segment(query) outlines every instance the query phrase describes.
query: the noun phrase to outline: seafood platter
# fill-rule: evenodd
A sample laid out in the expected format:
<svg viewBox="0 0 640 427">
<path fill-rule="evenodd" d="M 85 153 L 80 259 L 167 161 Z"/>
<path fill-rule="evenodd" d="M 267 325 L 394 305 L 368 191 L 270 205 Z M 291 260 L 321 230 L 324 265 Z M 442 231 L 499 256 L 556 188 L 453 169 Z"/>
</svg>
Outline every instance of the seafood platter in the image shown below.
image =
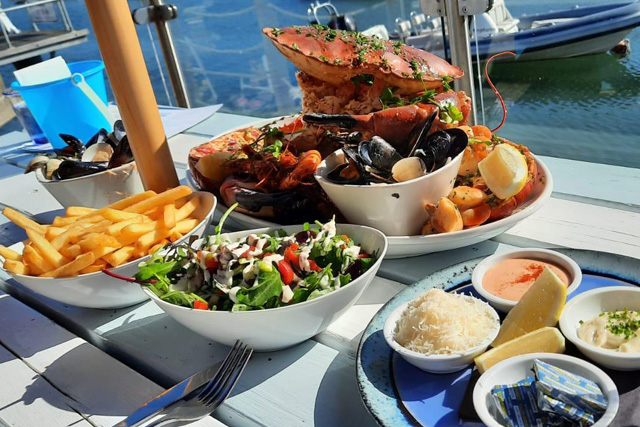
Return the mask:
<svg viewBox="0 0 640 427">
<path fill-rule="evenodd" d="M 525 146 L 502 138 L 495 133 L 503 124 L 492 130 L 484 126 L 468 126 L 472 103 L 468 96 L 451 88 L 452 82 L 464 76 L 462 70 L 429 53 L 403 44 L 317 25 L 307 27 L 267 28 L 262 31 L 278 50 L 300 70 L 296 75 L 302 94 L 302 113 L 289 117 L 258 121 L 251 126 L 238 128 L 191 149 L 188 160 L 190 183 L 199 190 L 213 192 L 221 201 L 219 210 L 238 203 L 230 218 L 240 227 L 275 226 L 331 219 L 378 228 L 389 237 L 388 257 L 403 257 L 467 246 L 496 236 L 537 210 L 550 196 L 553 185 L 550 170 Z"/>
<path fill-rule="evenodd" d="M 464 262 L 435 273 L 397 294 L 372 319 L 361 338 L 357 356 L 357 378 L 363 402 L 381 426 L 419 425 L 424 426 L 455 425 L 500 427 L 637 425 L 633 408 L 636 404 L 633 391 L 640 387 L 640 284 L 640 268 L 634 259 L 604 253 L 578 250 L 523 249 Z"/>
</svg>

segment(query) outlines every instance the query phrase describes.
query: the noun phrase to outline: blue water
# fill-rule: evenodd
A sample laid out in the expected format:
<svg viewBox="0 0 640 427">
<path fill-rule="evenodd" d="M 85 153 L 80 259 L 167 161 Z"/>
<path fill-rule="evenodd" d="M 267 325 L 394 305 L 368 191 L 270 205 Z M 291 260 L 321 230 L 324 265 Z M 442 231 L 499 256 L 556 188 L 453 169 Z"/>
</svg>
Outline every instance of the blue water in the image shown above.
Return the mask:
<svg viewBox="0 0 640 427">
<path fill-rule="evenodd" d="M 627 59 L 618 59 L 608 54 L 594 55 L 580 58 L 497 65 L 492 69 L 491 74 L 507 103 L 509 113 L 507 123 L 501 131 L 503 136 L 528 145 L 536 153 L 546 155 L 640 168 L 640 30 L 636 29 L 627 37 L 631 40 L 632 52 Z M 309 0 L 174 0 L 179 9 L 179 17 L 171 25 L 192 104 L 198 106 L 224 102 L 224 111 L 266 117 L 299 111 L 299 95 L 294 78 L 295 70 L 273 47 L 260 32 L 260 28 L 270 26 L 305 25 Z M 360 30 L 381 23 L 392 29 L 396 17 L 408 18 L 410 11 L 419 9 L 416 1 L 402 0 L 333 0 L 340 11 L 354 13 Z M 161 75 L 147 27 L 136 27 L 158 102 L 166 105 L 173 102 L 165 90 Z M 575 7 L 576 2 L 569 0 L 507 0 L 507 5 L 514 16 Z M 94 36 L 90 34 L 89 42 L 57 52 L 69 62 L 100 57 Z M 67 0 L 66 4 L 75 28 L 91 28 L 83 0 Z M 484 87 L 486 125 L 493 127 L 500 123 L 501 111 L 493 93 Z M 19 28 L 28 28 L 29 22 L 27 15 L 16 12 L 9 16 Z M 11 66 L 3 66 L 0 71 L 6 85 L 13 80 Z M 581 6 L 605 3 L 597 0 L 578 0 Z M 143 6 L 143 0 L 129 0 L 131 9 Z"/>
</svg>

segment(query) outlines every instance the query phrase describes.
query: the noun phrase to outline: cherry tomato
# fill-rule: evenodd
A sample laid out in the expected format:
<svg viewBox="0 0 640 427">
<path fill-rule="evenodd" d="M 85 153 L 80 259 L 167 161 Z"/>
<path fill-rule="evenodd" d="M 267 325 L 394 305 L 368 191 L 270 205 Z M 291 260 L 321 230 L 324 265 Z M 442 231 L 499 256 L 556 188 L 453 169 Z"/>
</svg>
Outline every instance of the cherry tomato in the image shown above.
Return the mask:
<svg viewBox="0 0 640 427">
<path fill-rule="evenodd" d="M 278 264 L 278 269 L 281 275 L 282 281 L 283 281 L 285 285 L 289 285 L 293 280 L 294 274 L 293 270 L 291 266 L 287 261 L 283 260 L 281 260 Z"/>
<path fill-rule="evenodd" d="M 291 265 L 295 265 L 293 266 L 299 267 L 299 255 L 295 254 L 295 253 L 291 248 L 291 246 L 285 250 L 284 257 L 285 261 L 286 261 Z"/>
<path fill-rule="evenodd" d="M 370 255 L 366 253 L 360 253 L 358 256 L 358 258 L 365 259 L 370 258 Z"/>
<path fill-rule="evenodd" d="M 194 309 L 207 310 L 209 310 L 209 307 L 207 303 L 199 300 L 195 300 L 193 306 Z"/>
<path fill-rule="evenodd" d="M 205 265 L 208 271 L 209 270 L 215 270 L 219 267 L 220 263 L 219 262 L 215 257 L 213 253 L 209 253 L 205 258 Z"/>
<path fill-rule="evenodd" d="M 311 270 L 317 272 L 322 271 L 322 268 L 319 267 L 316 262 L 312 260 L 308 260 L 310 267 Z"/>
<path fill-rule="evenodd" d="M 249 246 L 251 247 L 240 256 L 243 258 L 244 258 L 248 257 L 249 253 L 255 251 L 255 246 Z"/>
<path fill-rule="evenodd" d="M 288 247 L 293 251 L 295 251 L 299 249 L 299 245 L 296 243 L 290 243 L 292 244 Z"/>
</svg>

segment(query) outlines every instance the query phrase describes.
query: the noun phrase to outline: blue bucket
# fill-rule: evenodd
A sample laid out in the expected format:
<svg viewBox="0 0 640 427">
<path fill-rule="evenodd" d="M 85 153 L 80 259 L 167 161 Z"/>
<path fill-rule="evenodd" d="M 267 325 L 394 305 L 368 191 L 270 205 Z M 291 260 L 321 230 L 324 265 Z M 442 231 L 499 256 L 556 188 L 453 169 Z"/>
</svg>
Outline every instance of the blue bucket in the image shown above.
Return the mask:
<svg viewBox="0 0 640 427">
<path fill-rule="evenodd" d="M 67 146 L 59 136 L 61 133 L 73 135 L 85 143 L 102 128 L 112 131 L 112 124 L 79 87 L 73 84 L 71 79 L 62 79 L 47 83 L 29 86 L 22 86 L 17 82 L 13 82 L 11 87 L 19 92 L 44 133 L 54 148 L 62 148 Z M 106 106 L 107 102 L 106 89 L 104 79 L 104 62 L 96 60 L 71 63 L 68 64 L 72 74 L 81 74 L 85 81 Z"/>
</svg>

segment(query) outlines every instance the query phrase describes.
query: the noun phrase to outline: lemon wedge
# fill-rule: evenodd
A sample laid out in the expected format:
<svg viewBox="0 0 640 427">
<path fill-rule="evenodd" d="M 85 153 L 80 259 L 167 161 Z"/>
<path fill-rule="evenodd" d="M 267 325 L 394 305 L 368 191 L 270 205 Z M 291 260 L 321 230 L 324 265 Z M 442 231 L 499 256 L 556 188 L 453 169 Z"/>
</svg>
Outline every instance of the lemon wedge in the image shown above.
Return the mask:
<svg viewBox="0 0 640 427">
<path fill-rule="evenodd" d="M 537 329 L 548 326 L 552 327 L 556 325 L 564 307 L 567 296 L 567 287 L 549 267 L 546 267 L 536 280 L 507 315 L 492 346 L 497 347 L 506 342 L 519 337 Z"/>
<path fill-rule="evenodd" d="M 528 170 L 526 160 L 524 156 L 518 149 L 508 143 L 503 143 L 496 146 L 486 158 L 478 163 L 478 168 L 482 177 L 487 185 L 494 195 L 501 199 L 507 199 L 515 195 L 520 192 L 526 183 L 528 175 Z"/>
<path fill-rule="evenodd" d="M 565 339 L 558 329 L 551 327 L 543 327 L 508 341 L 507 341 L 475 358 L 474 360 L 478 369 L 481 374 L 494 365 L 501 361 L 518 355 L 541 352 L 548 353 L 563 353 L 565 349 Z"/>
</svg>

